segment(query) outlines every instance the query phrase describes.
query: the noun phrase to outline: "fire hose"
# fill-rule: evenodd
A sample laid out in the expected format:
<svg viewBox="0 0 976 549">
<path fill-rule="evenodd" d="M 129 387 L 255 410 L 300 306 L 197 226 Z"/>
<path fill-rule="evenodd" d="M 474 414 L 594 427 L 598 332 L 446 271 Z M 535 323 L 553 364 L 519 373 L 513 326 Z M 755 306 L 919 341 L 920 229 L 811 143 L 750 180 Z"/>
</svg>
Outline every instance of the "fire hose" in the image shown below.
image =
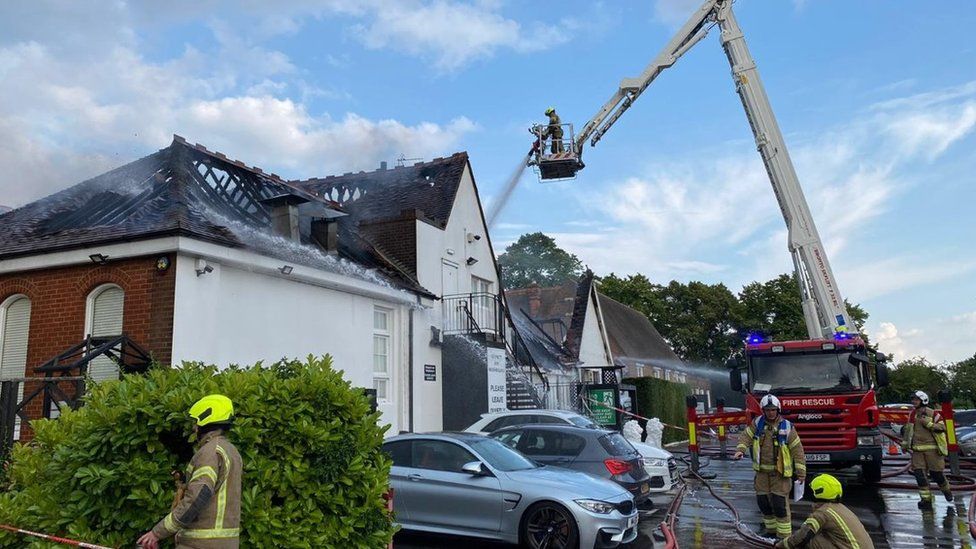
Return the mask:
<svg viewBox="0 0 976 549">
<path fill-rule="evenodd" d="M 33 537 L 61 544 L 88 549 L 114 549 L 108 547 L 69 539 L 51 535 L 44 534 L 7 525 L 0 524 L 0 529 L 14 533 Z"/>
</svg>

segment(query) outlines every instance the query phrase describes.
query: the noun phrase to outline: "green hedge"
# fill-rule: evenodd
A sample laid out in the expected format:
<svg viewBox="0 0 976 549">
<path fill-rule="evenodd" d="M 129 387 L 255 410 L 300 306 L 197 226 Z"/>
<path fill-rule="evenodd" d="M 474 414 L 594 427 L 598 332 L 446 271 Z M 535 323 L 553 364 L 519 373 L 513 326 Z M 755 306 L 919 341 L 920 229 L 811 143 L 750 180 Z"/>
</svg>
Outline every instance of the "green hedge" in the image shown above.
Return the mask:
<svg viewBox="0 0 976 549">
<path fill-rule="evenodd" d="M 6 491 L 0 495 L 0 522 L 109 546 L 134 546 L 135 539 L 169 511 L 174 487 L 169 472 L 184 467 L 193 450 L 186 440 L 193 428 L 186 411 L 196 399 L 213 392 L 227 394 L 236 404 L 237 420 L 230 437 L 244 458 L 241 547 L 384 548 L 395 532 L 384 502 L 391 462 L 381 449 L 385 428 L 377 426 L 378 415 L 371 412 L 367 398 L 332 369 L 330 357 L 303 361 L 284 361 L 270 367 L 218 370 L 191 363 L 177 369 L 158 368 L 145 375 L 126 376 L 122 381 L 98 384 L 87 397 L 85 406 L 58 419 L 31 422 L 37 436 L 32 443 L 14 447 Z M 4 533 L 0 535 L 0 547 L 54 547 Z"/>
<path fill-rule="evenodd" d="M 623 383 L 636 386 L 638 413 L 646 418 L 656 417 L 663 423 L 672 425 L 683 426 L 687 424 L 685 398 L 692 393 L 690 387 L 686 384 L 671 382 L 655 378 L 643 377 L 623 379 Z M 687 439 L 687 432 L 665 426 L 663 434 L 663 443 L 675 442 Z"/>
</svg>

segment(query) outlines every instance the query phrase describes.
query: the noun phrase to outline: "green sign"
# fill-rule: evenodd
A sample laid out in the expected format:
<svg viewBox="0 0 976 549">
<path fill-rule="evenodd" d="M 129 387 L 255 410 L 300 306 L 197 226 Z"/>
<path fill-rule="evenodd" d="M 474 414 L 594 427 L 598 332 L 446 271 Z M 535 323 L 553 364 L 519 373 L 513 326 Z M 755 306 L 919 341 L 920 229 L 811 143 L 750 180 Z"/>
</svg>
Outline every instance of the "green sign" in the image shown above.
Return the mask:
<svg viewBox="0 0 976 549">
<path fill-rule="evenodd" d="M 605 426 L 615 426 L 617 422 L 616 412 L 614 409 L 615 404 L 614 389 L 610 388 L 600 389 L 589 389 L 588 394 L 591 413 L 594 420 L 598 423 Z"/>
</svg>

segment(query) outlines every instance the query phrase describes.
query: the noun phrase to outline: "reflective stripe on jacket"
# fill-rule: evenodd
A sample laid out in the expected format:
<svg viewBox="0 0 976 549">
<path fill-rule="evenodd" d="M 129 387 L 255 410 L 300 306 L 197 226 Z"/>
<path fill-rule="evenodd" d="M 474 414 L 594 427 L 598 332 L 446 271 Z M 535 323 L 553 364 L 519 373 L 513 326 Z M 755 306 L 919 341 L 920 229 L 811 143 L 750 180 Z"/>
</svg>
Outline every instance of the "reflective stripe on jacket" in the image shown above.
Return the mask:
<svg viewBox="0 0 976 549">
<path fill-rule="evenodd" d="M 211 431 L 203 436 L 187 469 L 187 482 L 183 496 L 173 509 L 152 530 L 161 540 L 176 535 L 178 539 L 226 540 L 236 548 L 240 530 L 240 509 L 242 460 L 236 448 L 226 438 L 223 431 Z"/>
<path fill-rule="evenodd" d="M 944 456 L 948 454 L 947 440 L 945 431 L 946 427 L 940 413 L 925 405 L 912 411 L 908 423 L 905 427 L 903 434 L 903 447 L 907 449 L 921 451 L 937 450 L 939 454 Z"/>
<path fill-rule="evenodd" d="M 781 418 L 776 426 L 768 426 L 764 416 L 759 416 L 740 434 L 738 449 L 744 453 L 749 448 L 752 459 L 754 471 L 775 472 L 787 478 L 793 477 L 794 469 L 802 479 L 806 477 L 806 468 L 805 457 L 800 439 L 792 425 L 788 420 Z"/>
</svg>

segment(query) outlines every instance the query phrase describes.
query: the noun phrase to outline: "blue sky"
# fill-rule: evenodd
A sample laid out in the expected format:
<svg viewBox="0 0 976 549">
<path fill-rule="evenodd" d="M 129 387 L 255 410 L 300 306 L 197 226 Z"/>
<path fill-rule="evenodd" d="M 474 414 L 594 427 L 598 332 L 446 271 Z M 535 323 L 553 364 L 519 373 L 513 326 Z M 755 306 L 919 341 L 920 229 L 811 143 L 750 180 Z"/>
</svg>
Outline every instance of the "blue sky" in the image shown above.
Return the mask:
<svg viewBox="0 0 976 549">
<path fill-rule="evenodd" d="M 489 204 L 531 142 L 525 130 L 550 104 L 557 107 L 564 121 L 582 125 L 611 94 L 622 77 L 638 75 L 699 1 L 679 0 L 526 2 L 430 0 L 290 0 L 273 3 L 176 0 L 164 3 L 92 2 L 83 6 L 64 0 L 3 4 L 0 17 L 0 205 L 17 206 L 168 145 L 173 133 L 285 176 L 304 177 L 371 168 L 399 157 L 428 159 L 467 149 L 482 195 Z M 972 214 L 976 196 L 976 45 L 969 39 L 976 15 L 949 2 L 806 0 L 738 0 L 736 7 L 845 296 L 870 311 L 869 334 L 898 359 L 921 354 L 936 362 L 960 360 L 976 352 L 976 224 Z M 725 57 L 714 33 L 657 80 L 596 148 L 586 150 L 587 167 L 576 181 L 542 184 L 526 173 L 492 234 L 498 250 L 524 232 L 544 230 L 600 274 L 642 272 L 657 280 L 723 282 L 736 291 L 745 283 L 789 270 L 784 227 L 731 81 Z"/>
</svg>

